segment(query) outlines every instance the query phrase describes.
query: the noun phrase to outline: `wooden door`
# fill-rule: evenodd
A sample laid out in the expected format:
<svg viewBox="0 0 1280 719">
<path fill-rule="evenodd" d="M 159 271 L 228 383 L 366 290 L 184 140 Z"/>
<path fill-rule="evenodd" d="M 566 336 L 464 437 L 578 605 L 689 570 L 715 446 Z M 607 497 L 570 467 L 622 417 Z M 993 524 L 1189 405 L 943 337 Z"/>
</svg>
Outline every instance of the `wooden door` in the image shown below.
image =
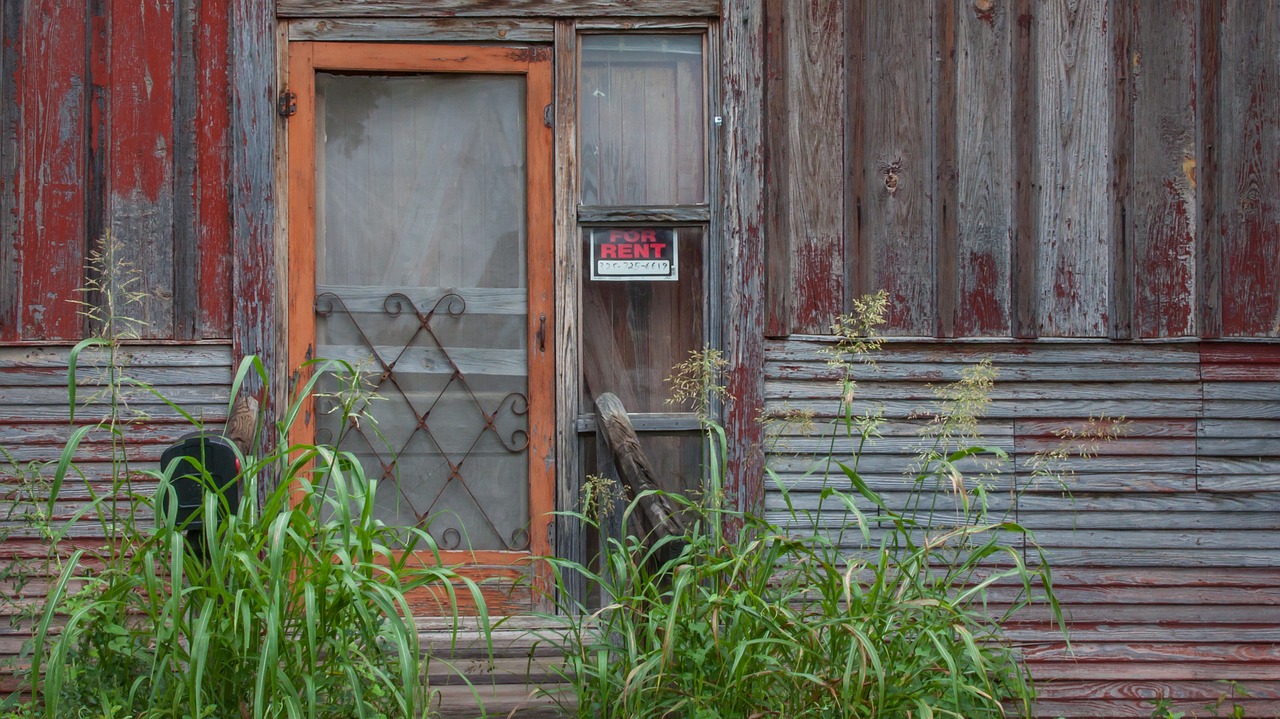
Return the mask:
<svg viewBox="0 0 1280 719">
<path fill-rule="evenodd" d="M 551 551 L 548 530 L 554 499 L 554 376 L 552 135 L 543 118 L 551 99 L 550 51 L 530 48 L 304 42 L 290 44 L 289 89 L 296 94 L 297 112 L 289 121 L 290 361 L 295 369 L 312 357 L 343 359 L 356 366 L 382 399 L 369 404 L 375 423 L 337 427 L 331 409 L 336 378 L 322 378 L 299 440 L 330 442 L 356 453 L 368 474 L 381 480 L 376 511 L 390 525 L 423 527 L 446 552 L 446 560 L 502 568 Z"/>
</svg>

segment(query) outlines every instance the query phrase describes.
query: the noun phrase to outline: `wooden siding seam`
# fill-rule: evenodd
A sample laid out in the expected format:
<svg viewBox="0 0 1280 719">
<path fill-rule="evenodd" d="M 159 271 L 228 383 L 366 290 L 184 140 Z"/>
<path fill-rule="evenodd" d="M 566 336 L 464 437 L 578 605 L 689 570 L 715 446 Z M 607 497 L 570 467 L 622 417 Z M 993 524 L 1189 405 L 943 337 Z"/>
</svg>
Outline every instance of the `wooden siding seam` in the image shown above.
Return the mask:
<svg viewBox="0 0 1280 719">
<path fill-rule="evenodd" d="M 1133 316 L 1134 306 L 1131 280 L 1135 272 L 1131 244 L 1134 240 L 1131 200 L 1133 193 L 1132 154 L 1134 146 L 1134 94 L 1132 88 L 1133 62 L 1131 58 L 1135 10 L 1131 2 L 1111 2 L 1111 57 L 1114 70 L 1111 76 L 1113 82 L 1111 98 L 1113 121 L 1110 154 L 1110 183 L 1112 199 L 1109 307 L 1111 322 L 1107 329 L 1110 337 L 1123 340 L 1133 336 Z"/>
<path fill-rule="evenodd" d="M 13 341 L 20 338 L 19 321 L 22 298 L 19 240 L 22 234 L 22 214 L 20 210 L 20 186 L 21 146 L 20 142 L 21 108 L 18 81 L 23 3 L 12 0 L 0 1 L 0 340 Z"/>
<path fill-rule="evenodd" d="M 960 305 L 957 298 L 958 272 L 957 258 L 959 201 L 958 197 L 957 120 L 957 24 L 955 0 L 936 0 L 932 36 L 934 64 L 931 79 L 933 98 L 933 160 L 934 172 L 932 193 L 934 205 L 933 238 L 935 247 L 935 290 L 934 294 L 936 337 L 951 337 L 956 335 L 956 314 Z"/>
<path fill-rule="evenodd" d="M 1032 74 L 1039 61 L 1035 40 L 1037 21 L 1032 11 L 1034 0 L 1014 0 L 1014 42 L 1010 70 L 1013 80 L 1013 103 L 1014 113 L 1012 137 L 1014 164 L 1014 241 L 1011 247 L 1011 268 L 1012 276 L 1010 300 L 1013 337 L 1032 338 L 1038 335 L 1036 319 L 1039 313 L 1036 289 L 1038 285 L 1038 230 L 1034 220 L 1039 214 L 1041 189 L 1036 185 L 1037 163 L 1035 149 L 1039 144 L 1036 119 L 1038 104 L 1037 84 L 1032 81 Z"/>
<path fill-rule="evenodd" d="M 844 222 L 845 244 L 844 291 L 841 300 L 841 312 L 849 312 L 853 299 L 870 292 L 865 271 L 866 264 L 863 217 L 864 193 L 863 165 L 866 161 L 864 145 L 865 131 L 865 46 L 866 36 L 864 0 L 847 0 L 845 18 L 845 82 L 847 126 L 845 130 L 844 157 Z"/>
<path fill-rule="evenodd" d="M 1200 320 L 1199 334 L 1205 338 L 1216 338 L 1222 335 L 1220 233 L 1217 206 L 1218 170 L 1217 154 L 1218 112 L 1218 82 L 1221 64 L 1219 46 L 1222 2 L 1206 0 L 1200 4 L 1201 11 L 1197 28 L 1198 46 L 1196 70 L 1201 92 L 1197 102 L 1197 147 L 1200 155 L 1197 190 L 1199 229 L 1198 273 L 1200 278 L 1197 295 Z"/>
</svg>

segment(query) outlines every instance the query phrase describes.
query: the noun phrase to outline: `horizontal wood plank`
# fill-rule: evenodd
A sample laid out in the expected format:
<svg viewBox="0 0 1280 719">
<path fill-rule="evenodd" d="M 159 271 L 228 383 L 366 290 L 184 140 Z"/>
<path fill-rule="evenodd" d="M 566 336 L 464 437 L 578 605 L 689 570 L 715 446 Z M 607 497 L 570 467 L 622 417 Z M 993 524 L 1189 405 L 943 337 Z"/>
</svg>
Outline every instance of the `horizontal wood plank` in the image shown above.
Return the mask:
<svg viewBox="0 0 1280 719">
<path fill-rule="evenodd" d="M 721 0 L 277 0 L 276 11 L 279 17 L 532 17 L 651 16 L 668 17 L 691 16 L 714 17 L 720 14 Z"/>
<path fill-rule="evenodd" d="M 553 23 L 548 21 L 477 18 L 408 18 L 382 19 L 333 17 L 296 19 L 288 23 L 289 40 L 294 41 L 399 42 L 428 41 L 465 42 L 550 42 L 553 38 Z"/>
</svg>

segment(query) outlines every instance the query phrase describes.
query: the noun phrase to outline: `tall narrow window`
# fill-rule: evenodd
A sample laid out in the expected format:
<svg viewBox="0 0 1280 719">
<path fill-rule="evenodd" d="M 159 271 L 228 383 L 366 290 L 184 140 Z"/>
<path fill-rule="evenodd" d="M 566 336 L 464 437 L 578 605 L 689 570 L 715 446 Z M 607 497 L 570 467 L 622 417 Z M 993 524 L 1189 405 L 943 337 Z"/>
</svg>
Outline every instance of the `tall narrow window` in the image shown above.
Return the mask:
<svg viewBox="0 0 1280 719">
<path fill-rule="evenodd" d="M 582 417 L 593 417 L 595 397 L 606 391 L 617 395 L 630 415 L 664 490 L 696 492 L 702 469 L 697 417 L 686 408 L 670 404 L 666 380 L 675 365 L 709 342 L 707 279 L 715 256 L 710 247 L 708 196 L 707 128 L 704 36 L 696 34 L 603 34 L 582 36 L 579 81 L 580 224 L 582 258 Z M 593 472 L 594 452 L 584 444 L 585 472 Z"/>
</svg>

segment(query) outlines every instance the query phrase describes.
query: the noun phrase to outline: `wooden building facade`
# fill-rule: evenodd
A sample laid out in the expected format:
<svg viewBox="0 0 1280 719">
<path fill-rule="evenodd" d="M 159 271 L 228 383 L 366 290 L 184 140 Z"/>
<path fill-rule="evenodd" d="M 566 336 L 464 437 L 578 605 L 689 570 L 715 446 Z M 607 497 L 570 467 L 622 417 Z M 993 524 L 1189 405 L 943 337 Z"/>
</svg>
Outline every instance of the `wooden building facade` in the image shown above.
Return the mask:
<svg viewBox="0 0 1280 719">
<path fill-rule="evenodd" d="M 410 523 L 442 508 L 472 519 L 470 542 L 502 612 L 521 613 L 538 601 L 517 578 L 529 553 L 582 554 L 582 528 L 546 513 L 575 506 L 595 453 L 594 393 L 615 392 L 677 489 L 696 449 L 697 416 L 666 406 L 660 381 L 687 350 L 713 344 L 729 358 L 730 489 L 743 507 L 779 512 L 766 467 L 804 503 L 816 440 L 757 420 L 799 410 L 830 419 L 841 396 L 825 354 L 833 323 L 861 295 L 886 289 L 890 306 L 879 370 L 859 378 L 858 408 L 885 411 L 884 440 L 863 459 L 873 487 L 893 497 L 913 456 L 919 409 L 967 364 L 989 356 L 1000 372 L 982 434 L 1012 457 L 999 486 L 1027 481 L 1034 456 L 1059 444 L 1058 429 L 1123 415 L 1127 433 L 1072 466 L 1067 488 L 1034 485 L 1008 502 L 1054 562 L 1073 633 L 1070 653 L 1040 616 L 1012 625 L 1040 683 L 1042 716 L 1145 717 L 1160 696 L 1201 712 L 1235 680 L 1249 689 L 1248 716 L 1280 716 L 1280 12 L 1264 0 L 141 0 L 0 0 L 0 442 L 21 461 L 51 457 L 64 439 L 67 347 L 96 327 L 72 300 L 103 304 L 92 254 L 106 249 L 139 283 L 119 311 L 142 321 L 127 348 L 135 374 L 210 423 L 223 420 L 235 362 L 259 354 L 276 382 L 262 397 L 273 419 L 300 364 L 319 355 L 360 362 L 393 401 L 384 424 L 403 429 L 394 442 L 425 480 L 390 511 Z M 150 419 L 137 428 L 149 461 L 187 428 L 177 415 L 141 396 Z M 519 476 L 514 503 L 511 486 L 483 489 L 482 476 Z M 331 432 L 318 405 L 299 433 Z M 86 467 L 107 461 L 105 445 L 86 444 Z M 428 420 L 440 400 L 466 421 Z M 366 441 L 368 467 L 396 465 Z M 458 546 L 462 527 L 443 528 L 441 544 Z M 453 485 L 471 497 L 440 500 Z"/>
</svg>

